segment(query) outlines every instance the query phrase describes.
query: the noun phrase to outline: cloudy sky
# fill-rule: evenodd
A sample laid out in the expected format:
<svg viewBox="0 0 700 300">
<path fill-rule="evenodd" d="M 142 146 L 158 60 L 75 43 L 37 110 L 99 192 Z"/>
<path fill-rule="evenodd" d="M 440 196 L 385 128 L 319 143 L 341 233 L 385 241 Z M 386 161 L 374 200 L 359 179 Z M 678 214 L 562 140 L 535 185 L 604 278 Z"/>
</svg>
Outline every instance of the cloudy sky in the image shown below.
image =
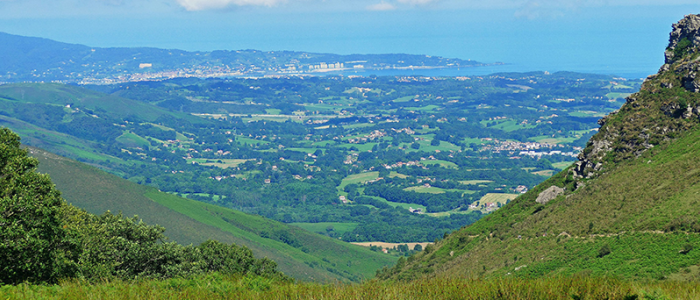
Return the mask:
<svg viewBox="0 0 700 300">
<path fill-rule="evenodd" d="M 144 46 L 201 51 L 224 49 L 292 50 L 339 53 L 406 53 L 436 55 L 490 62 L 501 61 L 533 69 L 615 72 L 653 72 L 662 62 L 671 24 L 687 14 L 700 12 L 700 1 L 693 0 L 386 0 L 0 0 L 0 31 L 14 34 L 43 37 L 65 42 L 103 47 Z"/>
</svg>

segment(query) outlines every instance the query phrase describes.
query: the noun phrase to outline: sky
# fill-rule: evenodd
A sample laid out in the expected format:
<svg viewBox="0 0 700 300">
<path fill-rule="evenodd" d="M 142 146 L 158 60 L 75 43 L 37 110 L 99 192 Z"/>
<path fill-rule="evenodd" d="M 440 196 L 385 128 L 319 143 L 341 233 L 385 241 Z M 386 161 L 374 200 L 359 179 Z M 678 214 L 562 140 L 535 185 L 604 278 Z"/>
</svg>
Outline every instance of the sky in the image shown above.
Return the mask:
<svg viewBox="0 0 700 300">
<path fill-rule="evenodd" d="M 0 31 L 14 34 L 48 38 L 59 41 L 99 47 L 131 47 L 140 46 L 198 51 L 252 49 L 271 51 L 288 50 L 345 54 L 360 53 L 399 53 L 422 54 L 474 60 L 487 63 L 505 62 L 515 71 L 574 71 L 613 74 L 631 77 L 644 76 L 656 72 L 663 62 L 663 51 L 667 44 L 671 25 L 687 14 L 700 12 L 700 0 L 452 0 L 0 0 Z"/>
</svg>

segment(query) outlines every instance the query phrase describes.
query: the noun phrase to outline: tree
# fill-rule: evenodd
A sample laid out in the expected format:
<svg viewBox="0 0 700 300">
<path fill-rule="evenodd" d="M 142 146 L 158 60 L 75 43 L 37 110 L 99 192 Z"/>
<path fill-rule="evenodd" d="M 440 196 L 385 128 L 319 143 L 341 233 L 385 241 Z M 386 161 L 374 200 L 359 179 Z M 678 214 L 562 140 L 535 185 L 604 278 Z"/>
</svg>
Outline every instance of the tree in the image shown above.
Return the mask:
<svg viewBox="0 0 700 300">
<path fill-rule="evenodd" d="M 48 175 L 36 173 L 37 160 L 27 156 L 27 151 L 20 149 L 20 137 L 3 127 L 0 131 L 0 283 L 9 284 L 14 284 L 26 281 L 33 282 L 50 282 L 55 280 L 58 275 L 57 258 L 63 235 L 62 224 L 59 215 L 59 209 L 64 203 L 59 194 L 51 182 Z"/>
</svg>

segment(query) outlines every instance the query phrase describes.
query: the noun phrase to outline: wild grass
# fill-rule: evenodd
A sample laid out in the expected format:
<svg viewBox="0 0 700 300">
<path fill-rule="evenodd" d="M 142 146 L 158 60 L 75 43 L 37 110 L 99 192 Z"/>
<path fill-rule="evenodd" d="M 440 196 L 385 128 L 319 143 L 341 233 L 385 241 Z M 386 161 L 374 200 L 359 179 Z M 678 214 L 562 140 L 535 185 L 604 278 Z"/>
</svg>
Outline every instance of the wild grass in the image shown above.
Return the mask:
<svg viewBox="0 0 700 300">
<path fill-rule="evenodd" d="M 97 214 L 110 210 L 115 213 L 120 211 L 129 216 L 137 215 L 148 224 L 157 224 L 166 228 L 165 236 L 183 245 L 203 243 L 208 237 L 223 242 L 244 245 L 251 249 L 256 257 L 267 257 L 278 263 L 279 269 L 289 276 L 299 279 L 321 281 L 370 279 L 377 269 L 394 263 L 395 258 L 337 240 L 310 233 L 305 230 L 237 211 L 160 192 L 153 188 L 140 185 L 117 177 L 89 166 L 36 149 L 32 149 L 32 155 L 40 160 L 40 172 L 51 174 L 53 181 L 62 192 L 62 196 L 70 203 Z M 273 238 L 281 234 L 286 236 L 288 241 L 293 240 L 296 247 Z M 72 176 L 59 176 L 62 174 L 69 174 Z"/>
<path fill-rule="evenodd" d="M 0 293 L 4 299 L 209 299 L 328 299 L 387 299 L 514 299 L 550 299 L 554 300 L 591 299 L 629 300 L 672 299 L 687 300 L 700 298 L 700 283 L 666 282 L 634 282 L 608 278 L 582 277 L 560 277 L 536 279 L 519 279 L 505 278 L 487 279 L 441 278 L 422 279 L 408 282 L 383 282 L 374 280 L 359 284 L 337 284 L 293 283 L 259 277 L 228 277 L 214 274 L 186 279 L 179 278 L 160 281 L 154 280 L 139 280 L 131 282 L 115 281 L 92 283 L 77 280 L 63 282 L 57 285 L 29 285 L 7 286 L 0 288 Z"/>
</svg>

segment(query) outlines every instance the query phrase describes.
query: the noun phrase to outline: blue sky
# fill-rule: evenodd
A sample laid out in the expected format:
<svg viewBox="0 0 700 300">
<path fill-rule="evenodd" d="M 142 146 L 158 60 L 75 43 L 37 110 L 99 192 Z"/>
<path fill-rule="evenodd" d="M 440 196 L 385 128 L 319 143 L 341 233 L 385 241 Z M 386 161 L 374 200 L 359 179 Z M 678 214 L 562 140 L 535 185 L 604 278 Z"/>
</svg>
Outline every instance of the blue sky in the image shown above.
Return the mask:
<svg viewBox="0 0 700 300">
<path fill-rule="evenodd" d="M 663 53 L 672 23 L 691 13 L 700 13 L 700 3 L 696 0 L 576 0 L 568 1 L 546 0 L 504 0 L 484 1 L 462 0 L 130 0 L 0 0 L 0 32 L 49 38 L 60 41 L 104 47 L 123 46 L 143 46 L 205 51 L 219 49 L 293 50 L 347 54 L 354 53 L 406 53 L 436 55 L 489 62 L 501 61 L 520 66 L 520 70 L 565 70 L 638 75 L 655 72 L 663 62 Z"/>
</svg>

